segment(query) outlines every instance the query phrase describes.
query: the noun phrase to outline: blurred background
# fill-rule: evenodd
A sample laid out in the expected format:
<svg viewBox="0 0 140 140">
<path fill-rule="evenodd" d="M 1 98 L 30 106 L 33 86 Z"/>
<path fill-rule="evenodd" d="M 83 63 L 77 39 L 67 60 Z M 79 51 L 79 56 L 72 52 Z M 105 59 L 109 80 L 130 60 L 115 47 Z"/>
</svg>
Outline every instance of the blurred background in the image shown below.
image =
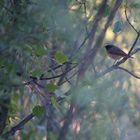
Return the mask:
<svg viewBox="0 0 140 140">
<path fill-rule="evenodd" d="M 92 29 L 97 14 L 103 2 L 102 0 L 16 0 L 1 0 L 0 3 L 0 135 L 4 134 L 13 127 L 17 125 L 27 116 L 31 113 L 35 116 L 23 125 L 21 129 L 16 131 L 14 134 L 8 135 L 7 139 L 14 140 L 63 140 L 140 140 L 140 78 L 136 78 L 124 71 L 118 69 L 108 73 L 96 79 L 95 71 L 100 73 L 112 66 L 115 61 L 108 57 L 103 44 L 110 43 L 115 44 L 127 53 L 130 49 L 137 36 L 137 34 L 126 19 L 125 10 L 126 8 L 128 18 L 132 25 L 139 31 L 140 29 L 140 0 L 135 0 L 123 1 L 117 10 L 111 26 L 107 30 L 102 45 L 96 55 L 94 62 L 94 67 L 91 63 L 85 74 L 80 80 L 78 76 L 78 65 L 81 64 L 83 57 L 89 46 L 88 41 L 89 34 Z M 112 8 L 114 4 L 114 0 L 108 0 L 102 13 L 95 31 L 96 33 L 91 43 L 93 47 L 99 35 L 103 29 Z M 120 65 L 140 77 L 140 58 L 138 52 L 133 57 L 133 59 L 129 59 L 124 63 Z M 140 47 L 140 42 L 138 39 L 135 49 Z"/>
</svg>

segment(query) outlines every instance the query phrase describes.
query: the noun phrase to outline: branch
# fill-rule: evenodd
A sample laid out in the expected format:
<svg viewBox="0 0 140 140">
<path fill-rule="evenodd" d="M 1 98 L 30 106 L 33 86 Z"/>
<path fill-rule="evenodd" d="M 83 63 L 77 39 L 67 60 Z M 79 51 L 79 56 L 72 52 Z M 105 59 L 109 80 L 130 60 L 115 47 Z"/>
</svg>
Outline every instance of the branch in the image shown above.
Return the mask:
<svg viewBox="0 0 140 140">
<path fill-rule="evenodd" d="M 139 79 L 140 79 L 140 76 L 138 76 L 132 72 L 130 71 L 125 68 L 118 66 L 113 65 L 113 66 L 110 67 L 101 73 L 96 76 L 96 78 L 99 78 L 114 70 L 119 69 L 124 71 L 136 78 Z"/>
<path fill-rule="evenodd" d="M 129 56 L 130 54 L 130 56 L 134 54 L 133 52 L 131 55 L 131 53 L 133 50 L 140 36 L 140 31 L 137 35 L 136 39 L 135 39 L 133 44 L 131 48 L 128 53 Z M 124 58 L 116 63 L 116 67 L 117 66 L 125 62 L 125 61 L 129 58 L 125 57 Z M 135 51 L 135 53 L 136 53 L 136 52 Z"/>
<path fill-rule="evenodd" d="M 71 77 L 65 77 L 69 80 L 72 79 L 75 75 L 76 77 L 76 75 L 78 72 L 77 71 L 70 76 Z M 67 80 L 66 80 L 62 82 L 61 85 L 67 82 Z M 70 83 L 73 85 L 74 85 L 74 83 Z"/>
<path fill-rule="evenodd" d="M 125 12 L 125 16 L 127 21 L 129 24 L 134 30 L 137 34 L 137 36 L 131 48 L 128 53 L 128 55 L 130 55 L 136 44 L 137 40 L 138 40 L 140 35 L 140 31 L 137 30 L 132 24 L 129 19 L 127 15 L 127 0 L 126 1 Z"/>
<path fill-rule="evenodd" d="M 129 49 L 128 55 L 130 55 L 136 44 L 140 36 L 140 31 L 139 31 L 135 40 L 130 50 Z"/>
<path fill-rule="evenodd" d="M 49 80 L 58 78 L 66 74 L 72 70 L 76 67 L 78 66 L 76 65 L 71 68 L 60 74 L 55 76 L 49 77 L 42 77 L 38 78 L 33 76 L 30 76 L 31 79 L 40 80 Z"/>
<path fill-rule="evenodd" d="M 139 33 L 136 28 L 132 25 L 127 15 L 127 2 L 126 0 L 125 11 L 125 15 L 126 19 L 130 26 L 134 29 L 137 34 Z"/>
<path fill-rule="evenodd" d="M 137 49 L 133 50 L 134 51 L 130 54 L 133 55 L 139 52 L 140 50 L 140 48 L 135 48 Z"/>
<path fill-rule="evenodd" d="M 93 48 L 92 49 L 90 45 L 90 48 L 88 45 L 88 48 L 84 55 L 83 59 L 82 57 L 83 62 L 81 64 L 79 68 L 79 72 L 78 70 L 79 74 L 78 76 L 79 78 L 83 77 L 86 71 L 92 63 L 93 62 L 94 62 L 98 49 L 99 50 L 102 43 L 103 42 L 106 31 L 110 25 L 111 25 L 117 11 L 122 2 L 122 0 L 116 0 L 112 9 L 111 10 L 110 15 L 108 17 L 107 22 L 106 22 L 104 27 L 97 39 L 97 40 Z M 104 1 L 105 5 L 103 6 L 106 6 L 106 2 L 108 1 Z M 94 30 L 96 31 L 97 27 L 96 26 Z M 89 43 L 91 40 L 90 38 L 90 40 Z"/>
<path fill-rule="evenodd" d="M 74 54 L 72 54 L 73 59 L 74 57 L 78 52 L 84 45 L 87 41 L 88 39 L 89 41 L 87 46 L 89 46 L 86 48 L 90 49 L 92 46 L 92 45 L 95 35 L 99 21 L 103 18 L 103 12 L 105 8 L 107 1 L 108 0 L 103 0 L 103 1 L 96 15 L 95 16 L 94 21 L 92 22 L 94 22 L 92 26 L 91 30 L 81 43 L 78 47 L 74 52 Z"/>
<path fill-rule="evenodd" d="M 60 77 L 65 75 L 66 77 L 66 74 L 70 72 L 72 70 L 77 67 L 78 64 L 76 64 L 76 65 L 69 69 L 60 74 L 50 77 L 42 77 L 42 76 L 38 78 L 39 77 L 32 76 L 28 77 L 32 80 L 26 82 L 22 84 L 17 85 L 17 84 L 8 85 L 14 87 L 18 87 L 28 85 L 32 82 L 34 82 L 36 84 L 35 82 L 38 80 L 50 80 L 58 78 L 60 78 Z M 71 63 L 66 63 L 69 64 Z"/>
<path fill-rule="evenodd" d="M 101 5 L 96 15 L 95 14 L 94 23 L 91 30 L 89 34 L 89 38 L 88 47 L 86 48 L 88 48 L 86 53 L 88 53 L 89 49 L 93 47 L 94 40 L 97 29 L 99 23 L 102 19 L 103 18 L 103 14 L 105 10 L 108 0 L 103 0 Z"/>
<path fill-rule="evenodd" d="M 57 83 L 57 84 L 59 87 L 65 78 L 67 74 L 68 73 L 62 72 L 65 74 L 62 75 Z M 65 71 L 69 71 L 67 70 L 71 69 L 71 66 L 68 64 L 67 63 L 65 70 Z"/>
<path fill-rule="evenodd" d="M 31 113 L 32 114 L 30 114 L 20 122 L 20 123 L 13 127 L 7 132 L 2 135 L 2 139 L 3 138 L 7 140 L 10 136 L 14 135 L 16 131 L 22 129 L 22 127 L 25 127 L 23 126 L 35 116 Z"/>
<path fill-rule="evenodd" d="M 140 79 L 140 76 L 138 76 L 132 72 L 122 67 L 119 66 L 116 68 L 124 71 L 136 78 L 139 79 Z"/>
</svg>

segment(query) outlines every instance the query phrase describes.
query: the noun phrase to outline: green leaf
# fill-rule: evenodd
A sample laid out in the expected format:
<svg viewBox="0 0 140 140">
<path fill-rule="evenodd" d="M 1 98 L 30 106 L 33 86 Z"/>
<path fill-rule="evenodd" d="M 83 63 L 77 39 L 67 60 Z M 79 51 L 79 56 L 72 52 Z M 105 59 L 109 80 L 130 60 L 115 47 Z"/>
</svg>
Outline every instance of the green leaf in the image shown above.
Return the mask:
<svg viewBox="0 0 140 140">
<path fill-rule="evenodd" d="M 3 131 L 3 133 L 5 133 L 9 130 L 8 127 L 5 127 Z"/>
<path fill-rule="evenodd" d="M 68 61 L 68 58 L 63 52 L 59 51 L 57 53 L 56 51 L 55 57 L 56 61 L 61 64 L 62 64 Z"/>
<path fill-rule="evenodd" d="M 32 112 L 35 116 L 39 118 L 44 114 L 45 110 L 45 108 L 39 105 L 38 105 L 34 107 L 32 111 Z"/>
<path fill-rule="evenodd" d="M 35 70 L 32 72 L 32 76 L 37 77 L 39 77 L 44 73 L 40 70 Z"/>
<path fill-rule="evenodd" d="M 102 13 L 104 17 L 108 16 L 110 14 L 111 8 L 108 4 L 107 4 L 104 9 L 103 11 L 102 9 Z M 100 3 L 98 6 L 97 4 L 96 10 L 98 11 L 100 9 L 101 5 Z"/>
<path fill-rule="evenodd" d="M 117 33 L 123 29 L 124 25 L 125 24 L 121 21 L 117 21 L 114 25 L 114 27 L 113 32 L 116 33 Z"/>
<path fill-rule="evenodd" d="M 54 83 L 49 83 L 49 85 L 48 83 L 46 87 L 49 92 L 53 92 L 57 89 L 57 85 L 53 84 Z"/>
<path fill-rule="evenodd" d="M 59 107 L 59 105 L 57 101 L 57 98 L 53 96 L 51 97 L 51 101 L 54 107 L 57 108 Z"/>
<path fill-rule="evenodd" d="M 37 55 L 41 56 L 46 54 L 46 53 L 43 47 L 41 46 L 37 46 L 39 47 L 36 47 L 35 51 L 36 55 Z"/>
<path fill-rule="evenodd" d="M 56 140 L 56 137 L 54 133 L 50 132 L 48 133 L 50 140 Z"/>
<path fill-rule="evenodd" d="M 108 16 L 110 14 L 111 8 L 109 5 L 106 5 L 105 9 L 103 15 L 104 13 L 104 17 Z"/>
<path fill-rule="evenodd" d="M 12 64 L 8 64 L 7 67 L 7 71 L 10 72 L 12 71 L 14 67 L 13 66 Z"/>
</svg>

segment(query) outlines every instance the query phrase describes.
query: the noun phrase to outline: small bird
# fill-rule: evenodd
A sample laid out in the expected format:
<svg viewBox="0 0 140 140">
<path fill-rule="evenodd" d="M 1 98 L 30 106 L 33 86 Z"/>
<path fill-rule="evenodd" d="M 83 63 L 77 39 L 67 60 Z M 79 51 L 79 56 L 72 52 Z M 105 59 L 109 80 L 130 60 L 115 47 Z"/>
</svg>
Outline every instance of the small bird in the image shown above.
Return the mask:
<svg viewBox="0 0 140 140">
<path fill-rule="evenodd" d="M 131 56 L 127 54 L 122 50 L 118 47 L 114 45 L 110 44 L 106 45 L 105 46 L 106 50 L 110 58 L 114 59 L 115 60 L 119 60 L 121 58 L 125 58 L 123 57 L 129 58 L 133 58 Z"/>
</svg>

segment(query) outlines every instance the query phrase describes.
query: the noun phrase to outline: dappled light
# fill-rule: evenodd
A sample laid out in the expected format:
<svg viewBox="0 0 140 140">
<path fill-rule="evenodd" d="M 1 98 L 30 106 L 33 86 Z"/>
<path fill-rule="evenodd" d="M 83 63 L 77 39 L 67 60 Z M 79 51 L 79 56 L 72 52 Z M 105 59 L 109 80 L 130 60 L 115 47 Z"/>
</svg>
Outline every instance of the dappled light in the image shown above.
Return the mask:
<svg viewBox="0 0 140 140">
<path fill-rule="evenodd" d="M 140 47 L 140 2 L 136 0 L 132 1 L 122 0 L 17 0 L 1 0 L 0 3 L 0 95 L 0 139 L 8 140 L 102 140 L 140 140 Z"/>
</svg>

